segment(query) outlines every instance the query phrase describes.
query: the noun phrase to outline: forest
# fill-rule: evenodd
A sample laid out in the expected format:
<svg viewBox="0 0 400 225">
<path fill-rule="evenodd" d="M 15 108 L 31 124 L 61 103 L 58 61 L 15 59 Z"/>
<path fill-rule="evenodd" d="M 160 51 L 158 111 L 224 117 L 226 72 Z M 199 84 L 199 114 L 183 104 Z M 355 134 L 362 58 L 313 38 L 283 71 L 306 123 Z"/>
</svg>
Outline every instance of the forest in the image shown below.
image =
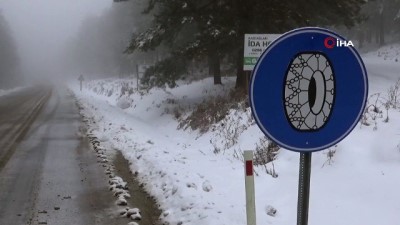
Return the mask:
<svg viewBox="0 0 400 225">
<path fill-rule="evenodd" d="M 1 13 L 0 14 L 0 72 L 0 89 L 11 87 L 16 85 L 19 80 L 20 73 L 19 58 L 14 38 L 13 37 L 9 25 Z"/>
<path fill-rule="evenodd" d="M 74 72 L 97 76 L 118 76 L 123 77 L 137 75 L 137 65 L 151 65 L 140 79 L 143 87 L 174 87 L 178 79 L 195 79 L 206 76 L 214 76 L 214 84 L 222 84 L 220 76 L 236 76 L 236 88 L 243 89 L 246 84 L 246 76 L 243 70 L 243 38 L 245 33 L 263 33 L 280 34 L 299 27 L 316 26 L 334 30 L 353 40 L 359 50 L 380 46 L 400 39 L 400 0 L 376 0 L 372 1 L 358 0 L 319 1 L 315 0 L 290 0 L 276 1 L 251 0 L 245 1 L 229 0 L 136 0 L 118 1 L 114 0 L 113 6 L 101 16 L 88 18 L 84 21 L 78 34 L 68 45 L 67 50 L 69 68 L 74 68 Z"/>
</svg>

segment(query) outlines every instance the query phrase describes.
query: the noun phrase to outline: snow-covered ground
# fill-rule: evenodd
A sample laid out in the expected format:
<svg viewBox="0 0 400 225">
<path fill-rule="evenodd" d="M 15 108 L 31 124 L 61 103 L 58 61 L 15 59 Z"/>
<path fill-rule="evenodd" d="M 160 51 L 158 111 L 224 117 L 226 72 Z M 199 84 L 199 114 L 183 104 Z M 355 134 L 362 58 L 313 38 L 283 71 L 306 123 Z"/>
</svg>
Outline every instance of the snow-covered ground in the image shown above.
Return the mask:
<svg viewBox="0 0 400 225">
<path fill-rule="evenodd" d="M 211 78 L 187 84 L 183 84 L 174 89 L 153 89 L 149 93 L 141 94 L 135 90 L 136 81 L 130 80 L 112 79 L 91 81 L 85 84 L 84 90 L 80 93 L 78 83 L 71 83 L 70 87 L 83 107 L 82 112 L 89 120 L 92 131 L 106 147 L 120 150 L 131 163 L 131 170 L 138 173 L 139 180 L 145 184 L 145 189 L 156 198 L 163 212 L 162 219 L 172 225 L 179 224 L 204 225 L 246 225 L 245 206 L 244 177 L 243 164 L 240 159 L 240 153 L 244 150 L 253 150 L 260 145 L 263 134 L 254 123 L 249 109 L 231 109 L 226 118 L 213 126 L 208 132 L 201 133 L 197 130 L 179 128 L 181 123 L 175 118 L 186 118 L 196 105 L 214 96 L 225 96 L 234 85 L 234 78 L 224 78 L 222 86 L 214 86 Z M 359 124 L 350 135 L 335 147 L 313 154 L 309 225 L 378 225 L 400 225 L 400 118 L 400 110 L 391 108 L 387 111 L 380 102 L 385 100 L 387 90 L 399 79 L 400 63 L 395 60 L 382 57 L 382 53 L 375 52 L 364 55 L 370 81 L 370 94 L 381 93 L 370 98 L 370 103 L 374 104 L 377 97 L 380 112 L 376 113 L 371 107 L 366 121 L 370 126 Z M 299 154 L 281 149 L 275 161 L 267 165 L 267 170 L 274 168 L 279 177 L 275 178 L 265 172 L 265 168 L 260 166 L 255 168 L 257 218 L 258 224 L 291 225 L 296 223 Z M 397 47 L 389 48 L 385 54 L 391 57 L 399 52 Z M 267 212 L 271 206 L 277 209 L 276 216 L 268 216 Z M 389 120 L 384 122 L 388 114 Z"/>
</svg>

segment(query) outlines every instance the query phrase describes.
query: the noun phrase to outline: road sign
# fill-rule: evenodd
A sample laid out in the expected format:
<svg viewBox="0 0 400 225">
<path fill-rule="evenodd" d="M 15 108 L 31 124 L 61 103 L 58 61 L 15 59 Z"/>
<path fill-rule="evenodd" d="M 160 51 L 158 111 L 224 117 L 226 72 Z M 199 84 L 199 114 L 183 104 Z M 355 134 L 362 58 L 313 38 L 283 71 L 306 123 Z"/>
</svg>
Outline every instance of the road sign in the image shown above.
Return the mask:
<svg viewBox="0 0 400 225">
<path fill-rule="evenodd" d="M 83 75 L 80 75 L 78 79 L 80 81 L 84 81 L 84 79 Z"/>
<path fill-rule="evenodd" d="M 244 65 L 243 70 L 246 71 L 252 71 L 257 62 L 257 61 L 269 44 L 280 36 L 280 34 L 245 34 L 244 45 Z"/>
<path fill-rule="evenodd" d="M 311 152 L 325 149 L 337 143 L 349 134 L 360 119 L 366 103 L 368 89 L 367 74 L 363 61 L 353 46 L 335 45 L 347 41 L 342 37 L 328 30 L 317 28 L 301 28 L 284 34 L 269 45 L 260 58 L 255 67 L 250 83 L 250 103 L 256 122 L 265 135 L 281 146 L 287 149 L 300 152 Z"/>
</svg>

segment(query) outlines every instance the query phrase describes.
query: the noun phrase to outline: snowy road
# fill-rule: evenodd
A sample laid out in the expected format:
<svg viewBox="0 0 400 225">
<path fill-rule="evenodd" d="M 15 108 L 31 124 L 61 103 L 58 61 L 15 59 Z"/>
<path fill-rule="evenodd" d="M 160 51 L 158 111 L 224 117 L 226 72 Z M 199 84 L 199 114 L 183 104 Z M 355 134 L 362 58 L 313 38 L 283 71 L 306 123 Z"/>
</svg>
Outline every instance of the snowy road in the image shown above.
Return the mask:
<svg viewBox="0 0 400 225">
<path fill-rule="evenodd" d="M 28 88 L 21 91 L 0 97 L 0 225 L 46 224 L 70 224 L 79 225 L 102 224 L 126 224 L 127 220 L 116 215 L 115 199 L 108 190 L 106 177 L 100 164 L 96 163 L 96 158 L 89 146 L 87 139 L 81 137 L 79 130 L 81 125 L 80 118 L 73 99 L 64 88 L 54 88 L 51 97 L 49 90 L 44 88 Z"/>
<path fill-rule="evenodd" d="M 381 92 L 386 93 L 388 87 L 394 84 L 400 77 L 400 63 L 386 62 L 382 60 L 378 60 L 367 58 L 363 58 L 367 69 L 370 88 L 370 95 L 377 92 Z"/>
</svg>

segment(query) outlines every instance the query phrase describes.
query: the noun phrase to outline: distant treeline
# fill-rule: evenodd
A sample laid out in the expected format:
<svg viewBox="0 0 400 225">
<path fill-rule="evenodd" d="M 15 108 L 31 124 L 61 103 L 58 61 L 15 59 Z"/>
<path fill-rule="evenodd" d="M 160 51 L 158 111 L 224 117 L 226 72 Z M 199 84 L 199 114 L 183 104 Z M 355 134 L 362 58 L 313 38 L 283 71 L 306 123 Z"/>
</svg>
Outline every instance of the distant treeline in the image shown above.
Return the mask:
<svg viewBox="0 0 400 225">
<path fill-rule="evenodd" d="M 1 13 L 0 16 L 0 89 L 5 88 L 9 88 L 15 86 L 20 79 L 21 75 L 19 66 L 20 62 L 17 53 L 16 45 L 12 36 L 10 28 L 7 22 Z"/>
<path fill-rule="evenodd" d="M 147 87 L 168 85 L 174 86 L 176 80 L 185 78 L 194 74 L 193 68 L 206 71 L 207 75 L 214 76 L 214 84 L 221 84 L 221 76 L 227 71 L 236 76 L 236 88 L 244 88 L 246 84 L 246 77 L 242 69 L 243 63 L 243 39 L 245 33 L 283 33 L 292 29 L 305 26 L 318 26 L 342 31 L 353 39 L 358 41 L 360 48 L 363 44 L 377 42 L 379 46 L 385 43 L 385 35 L 399 33 L 400 7 L 400 0 L 376 0 L 372 1 L 358 0 L 340 0 L 330 1 L 308 0 L 158 0 L 131 0 L 127 1 L 114 1 L 112 8 L 101 17 L 88 19 L 82 26 L 80 34 L 70 43 L 69 53 L 73 59 L 70 63 L 89 73 L 108 74 L 136 74 L 136 64 L 152 64 L 145 74 L 142 83 Z"/>
</svg>

